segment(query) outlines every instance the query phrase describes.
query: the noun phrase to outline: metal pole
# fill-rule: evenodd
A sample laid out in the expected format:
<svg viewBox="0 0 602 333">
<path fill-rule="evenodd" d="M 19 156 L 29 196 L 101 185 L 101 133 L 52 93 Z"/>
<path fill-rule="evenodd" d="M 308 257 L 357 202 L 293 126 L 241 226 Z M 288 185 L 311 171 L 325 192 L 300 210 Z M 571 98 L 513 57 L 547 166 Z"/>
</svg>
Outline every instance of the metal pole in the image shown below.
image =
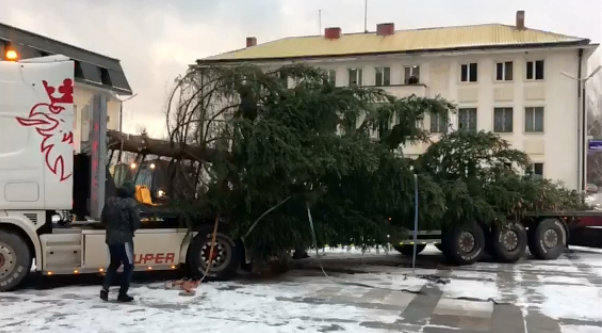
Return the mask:
<svg viewBox="0 0 602 333">
<path fill-rule="evenodd" d="M 121 137 L 120 148 L 118 154 L 118 163 L 121 163 L 122 161 L 122 154 L 124 146 L 123 129 L 122 122 L 123 124 L 123 101 L 120 101 L 120 112 L 119 117 L 120 115 L 119 122 L 119 132 L 121 133 Z"/>
<path fill-rule="evenodd" d="M 318 34 L 320 35 L 322 33 L 322 29 L 321 26 L 322 28 L 321 13 L 321 9 L 319 9 L 318 14 L 319 14 L 318 16 L 319 30 Z"/>
<path fill-rule="evenodd" d="M 364 17 L 364 32 L 368 33 L 367 26 L 367 16 L 368 0 L 365 0 L 365 6 L 364 10 L 365 8 Z"/>
<path fill-rule="evenodd" d="M 583 174 L 582 176 L 583 165 L 582 167 L 584 150 L 583 143 L 583 137 L 582 133 L 585 129 L 582 126 L 583 120 L 581 119 L 583 110 L 581 110 L 582 86 L 582 77 L 583 49 L 579 49 L 578 52 L 577 84 L 577 102 L 578 122 L 577 126 L 578 144 L 577 150 L 578 158 L 578 173 L 577 171 L 578 178 L 577 187 L 580 192 L 584 190 L 583 185 Z"/>
<path fill-rule="evenodd" d="M 582 157 L 581 166 L 581 191 L 585 191 L 587 187 L 587 140 L 586 142 L 587 134 L 587 113 L 585 105 L 585 92 L 586 94 L 585 86 L 586 82 L 587 84 L 587 79 L 583 81 L 583 88 L 582 86 L 583 91 L 581 95 L 582 104 L 581 105 L 581 122 L 582 120 L 581 127 L 583 128 L 581 140 L 581 159 Z"/>
<path fill-rule="evenodd" d="M 93 97 L 92 124 L 92 144 L 91 159 L 90 216 L 96 219 L 100 218 L 101 212 L 103 208 L 105 200 L 105 191 L 107 151 L 106 139 L 107 125 L 107 96 L 103 94 L 97 94 Z"/>
<path fill-rule="evenodd" d="M 419 206 L 418 197 L 418 181 L 417 174 L 414 174 L 414 180 L 415 208 L 414 221 L 413 242 L 413 251 L 412 264 L 412 268 L 415 269 L 416 258 L 417 246 L 417 240 L 418 218 L 418 204 Z"/>
<path fill-rule="evenodd" d="M 118 162 L 121 163 L 122 161 L 122 155 L 124 142 L 123 133 L 123 125 L 122 127 L 123 121 L 123 103 L 132 99 L 137 96 L 137 93 L 134 94 L 124 99 L 120 99 L 116 94 L 113 94 L 113 97 L 120 101 L 120 105 L 119 124 L 119 131 L 122 135 L 121 139 L 120 148 L 118 155 Z"/>
</svg>

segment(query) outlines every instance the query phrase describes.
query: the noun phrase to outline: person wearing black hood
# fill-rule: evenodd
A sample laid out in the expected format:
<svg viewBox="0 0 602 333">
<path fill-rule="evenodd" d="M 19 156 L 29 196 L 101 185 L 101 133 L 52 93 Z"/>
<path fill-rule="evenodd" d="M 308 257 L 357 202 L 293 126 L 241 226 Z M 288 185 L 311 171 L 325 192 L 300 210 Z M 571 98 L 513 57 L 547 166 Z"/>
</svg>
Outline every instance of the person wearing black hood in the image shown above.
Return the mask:
<svg viewBox="0 0 602 333">
<path fill-rule="evenodd" d="M 127 294 L 129 288 L 134 266 L 133 238 L 135 230 L 140 229 L 141 221 L 136 206 L 136 202 L 134 198 L 135 188 L 132 183 L 126 182 L 117 190 L 117 196 L 108 198 L 102 211 L 101 216 L 101 221 L 106 227 L 106 242 L 109 248 L 110 254 L 110 264 L 106 271 L 106 274 L 100 294 L 100 298 L 105 301 L 108 301 L 109 288 L 115 278 L 119 266 L 123 265 L 123 273 L 120 291 L 117 300 L 120 302 L 131 302 L 134 298 Z"/>
</svg>

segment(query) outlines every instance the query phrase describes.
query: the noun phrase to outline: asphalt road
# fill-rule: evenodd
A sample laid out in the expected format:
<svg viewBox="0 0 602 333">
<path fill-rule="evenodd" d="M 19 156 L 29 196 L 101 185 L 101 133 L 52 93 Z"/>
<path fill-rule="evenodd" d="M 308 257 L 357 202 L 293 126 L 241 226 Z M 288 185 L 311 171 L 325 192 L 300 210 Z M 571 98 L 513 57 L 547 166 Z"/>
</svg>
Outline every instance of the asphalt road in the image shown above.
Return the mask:
<svg viewBox="0 0 602 333">
<path fill-rule="evenodd" d="M 39 332 L 44 330 L 66 332 L 307 332 L 594 332 L 602 332 L 602 255 L 599 250 L 587 249 L 572 250 L 554 261 L 539 261 L 527 258 L 517 264 L 502 264 L 484 261 L 474 265 L 459 267 L 449 267 L 437 250 L 428 247 L 426 253 L 419 256 L 417 269 L 410 268 L 410 259 L 394 253 L 360 253 L 342 250 L 328 252 L 323 256 L 295 261 L 295 268 L 286 274 L 262 278 L 243 276 L 234 281 L 206 283 L 200 286 L 195 297 L 184 297 L 163 287 L 165 281 L 176 277 L 175 273 L 141 274 L 136 277 L 131 293 L 137 298 L 134 304 L 103 303 L 98 298 L 100 277 L 94 275 L 73 277 L 31 277 L 23 290 L 0 294 L 0 332 Z M 324 276 L 320 264 L 325 268 L 328 277 Z"/>
</svg>

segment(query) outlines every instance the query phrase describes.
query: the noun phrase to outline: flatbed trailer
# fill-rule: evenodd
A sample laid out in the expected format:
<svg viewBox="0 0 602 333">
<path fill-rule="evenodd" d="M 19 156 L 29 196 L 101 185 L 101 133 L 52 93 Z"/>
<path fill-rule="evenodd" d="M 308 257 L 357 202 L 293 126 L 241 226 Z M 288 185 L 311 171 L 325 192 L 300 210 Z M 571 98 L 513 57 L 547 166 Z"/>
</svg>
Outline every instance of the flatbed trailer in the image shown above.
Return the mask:
<svg viewBox="0 0 602 333">
<path fill-rule="evenodd" d="M 435 244 L 449 259 L 458 264 L 468 264 L 476 262 L 486 251 L 496 259 L 503 262 L 515 262 L 523 256 L 527 247 L 534 256 L 539 259 L 556 259 L 566 250 L 569 244 L 597 246 L 602 242 L 602 210 L 585 210 L 526 212 L 520 221 L 511 222 L 505 226 L 498 226 L 494 224 L 470 223 L 445 230 L 417 230 L 414 238 L 414 231 L 407 232 L 405 237 L 393 241 L 393 246 L 396 250 L 405 255 L 412 255 L 421 252 L 427 244 Z"/>
</svg>

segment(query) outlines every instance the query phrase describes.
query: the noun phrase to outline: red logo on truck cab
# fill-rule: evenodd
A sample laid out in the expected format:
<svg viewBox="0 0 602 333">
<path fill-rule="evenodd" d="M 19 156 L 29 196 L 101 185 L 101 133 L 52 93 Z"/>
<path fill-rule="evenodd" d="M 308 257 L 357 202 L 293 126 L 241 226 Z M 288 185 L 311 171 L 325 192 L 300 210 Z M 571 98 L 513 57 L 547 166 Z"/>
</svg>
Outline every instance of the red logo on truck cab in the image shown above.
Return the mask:
<svg viewBox="0 0 602 333">
<path fill-rule="evenodd" d="M 145 254 L 135 254 L 135 259 L 134 264 L 175 264 L 175 253 L 155 253 L 157 254 L 149 253 Z"/>
<path fill-rule="evenodd" d="M 58 98 L 55 93 L 57 89 L 48 85 L 47 81 L 42 81 L 44 87 L 50 103 L 41 102 L 34 105 L 31 109 L 28 118 L 16 117 L 17 121 L 23 126 L 34 127 L 38 134 L 43 137 L 40 147 L 40 152 L 45 155 L 45 160 L 47 168 L 53 173 L 58 176 L 61 182 L 71 177 L 70 171 L 65 169 L 64 157 L 55 148 L 66 144 L 70 145 L 73 143 L 72 124 L 66 122 L 61 113 L 66 109 L 61 104 L 73 104 L 73 81 L 67 77 L 58 88 Z"/>
</svg>

